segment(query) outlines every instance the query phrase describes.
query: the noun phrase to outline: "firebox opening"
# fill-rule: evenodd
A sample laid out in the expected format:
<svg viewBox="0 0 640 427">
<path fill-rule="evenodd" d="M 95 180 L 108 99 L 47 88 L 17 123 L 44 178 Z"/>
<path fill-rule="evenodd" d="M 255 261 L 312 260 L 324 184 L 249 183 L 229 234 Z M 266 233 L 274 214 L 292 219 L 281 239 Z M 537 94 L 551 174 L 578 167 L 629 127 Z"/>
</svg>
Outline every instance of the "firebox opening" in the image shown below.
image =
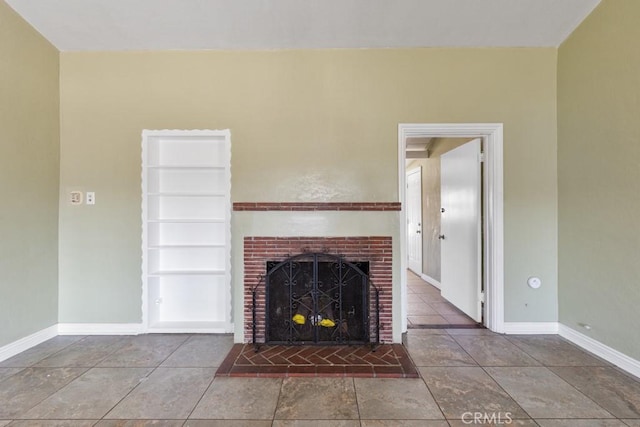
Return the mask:
<svg viewBox="0 0 640 427">
<path fill-rule="evenodd" d="M 284 261 L 267 261 L 265 281 L 266 289 L 266 342 L 283 344 L 345 344 L 368 343 L 370 334 L 369 317 L 369 261 L 349 262 L 335 255 L 314 253 L 297 255 Z"/>
</svg>

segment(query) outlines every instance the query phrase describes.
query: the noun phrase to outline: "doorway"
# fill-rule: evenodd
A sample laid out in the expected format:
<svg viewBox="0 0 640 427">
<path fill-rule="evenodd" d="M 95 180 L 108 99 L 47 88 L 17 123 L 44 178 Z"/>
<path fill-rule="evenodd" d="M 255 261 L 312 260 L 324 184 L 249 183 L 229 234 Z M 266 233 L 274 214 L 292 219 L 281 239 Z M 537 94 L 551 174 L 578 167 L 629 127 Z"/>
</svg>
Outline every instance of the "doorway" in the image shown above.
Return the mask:
<svg viewBox="0 0 640 427">
<path fill-rule="evenodd" d="M 436 138 L 480 138 L 484 146 L 484 166 L 482 172 L 482 191 L 481 230 L 485 238 L 480 250 L 483 254 L 480 268 L 482 279 L 486 285 L 484 296 L 485 302 L 485 324 L 491 331 L 504 332 L 503 279 L 503 245 L 502 232 L 503 228 L 502 209 L 502 124 L 399 124 L 399 186 L 402 208 L 400 227 L 401 301 L 402 330 L 406 332 L 408 324 L 407 318 L 409 299 L 409 278 L 414 279 L 407 271 L 408 238 L 407 233 L 407 182 L 406 177 L 407 169 L 406 160 L 415 156 L 415 143 L 427 144 L 427 152 L 429 140 Z"/>
<path fill-rule="evenodd" d="M 483 323 L 481 259 L 481 161 L 480 157 L 482 140 L 478 138 L 430 138 L 420 139 L 422 147 L 411 138 L 406 146 L 411 148 L 407 153 L 407 212 L 408 272 L 408 328 L 463 327 L 476 326 Z M 416 171 L 422 176 L 417 185 L 412 182 Z M 415 251 L 416 246 L 425 250 Z"/>
</svg>

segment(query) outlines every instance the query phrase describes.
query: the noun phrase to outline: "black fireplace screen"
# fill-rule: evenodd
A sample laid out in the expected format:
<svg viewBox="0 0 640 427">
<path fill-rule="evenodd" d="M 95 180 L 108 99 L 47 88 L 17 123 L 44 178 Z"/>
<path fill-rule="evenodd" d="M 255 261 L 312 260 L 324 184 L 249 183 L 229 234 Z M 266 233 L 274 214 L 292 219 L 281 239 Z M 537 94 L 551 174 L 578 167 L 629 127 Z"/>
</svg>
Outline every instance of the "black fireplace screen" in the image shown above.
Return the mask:
<svg viewBox="0 0 640 427">
<path fill-rule="evenodd" d="M 268 261 L 265 279 L 266 307 L 265 339 L 267 343 L 302 344 L 334 344 L 366 343 L 370 342 L 369 287 L 369 262 L 349 262 L 338 256 L 328 254 L 308 253 L 291 257 L 284 261 Z"/>
</svg>

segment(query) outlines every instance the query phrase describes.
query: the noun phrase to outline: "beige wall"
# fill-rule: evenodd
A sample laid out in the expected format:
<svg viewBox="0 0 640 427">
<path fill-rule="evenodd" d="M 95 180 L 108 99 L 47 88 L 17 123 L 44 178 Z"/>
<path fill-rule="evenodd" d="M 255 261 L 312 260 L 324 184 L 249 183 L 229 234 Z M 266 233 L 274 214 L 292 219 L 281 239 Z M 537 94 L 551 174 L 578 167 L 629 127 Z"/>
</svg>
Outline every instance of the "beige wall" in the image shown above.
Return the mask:
<svg viewBox="0 0 640 427">
<path fill-rule="evenodd" d="M 59 151 L 59 131 L 58 52 L 4 3 L 0 0 L 0 198 L 2 205 L 0 212 L 0 326 L 0 347 L 57 323 L 58 303 L 57 295 L 58 277 L 57 254 Z"/>
<path fill-rule="evenodd" d="M 424 122 L 505 122 L 505 177 L 506 321 L 557 321 L 556 258 L 557 239 L 556 136 L 556 49 L 391 49 L 387 50 L 336 50 L 249 52 L 77 53 L 61 54 L 61 190 L 78 187 L 96 191 L 97 203 L 94 207 L 61 205 L 60 216 L 60 318 L 61 322 L 140 322 L 140 133 L 142 129 L 231 128 L 232 140 L 232 201 L 398 201 L 397 123 Z M 545 283 L 539 291 L 530 291 L 525 282 L 530 274 L 540 275 Z M 246 223 L 259 224 L 261 214 L 243 213 L 234 230 Z M 390 229 L 395 240 L 399 238 L 397 229 Z"/>
<path fill-rule="evenodd" d="M 640 14 L 640 2 L 636 0 L 605 0 L 560 48 L 558 80 L 559 84 L 559 278 L 560 322 L 581 332 L 636 359 L 640 359 L 640 318 L 637 311 L 640 306 L 640 227 L 638 222 L 640 207 L 640 59 L 638 18 Z M 580 324 L 591 324 L 592 330 L 583 329 Z"/>
</svg>

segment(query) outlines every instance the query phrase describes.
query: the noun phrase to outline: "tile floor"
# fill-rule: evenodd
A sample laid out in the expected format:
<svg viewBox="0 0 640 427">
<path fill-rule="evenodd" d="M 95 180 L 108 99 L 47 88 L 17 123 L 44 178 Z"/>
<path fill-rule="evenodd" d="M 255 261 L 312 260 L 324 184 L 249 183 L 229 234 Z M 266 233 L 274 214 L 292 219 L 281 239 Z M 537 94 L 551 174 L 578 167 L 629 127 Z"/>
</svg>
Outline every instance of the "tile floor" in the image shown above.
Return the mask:
<svg viewBox="0 0 640 427">
<path fill-rule="evenodd" d="M 556 336 L 501 336 L 482 329 L 414 329 L 406 337 L 407 348 L 421 375 L 416 379 L 360 378 L 247 378 L 213 377 L 232 345 L 232 338 L 227 335 L 151 335 L 115 337 L 105 336 L 60 336 L 0 363 L 0 426 L 58 427 L 103 426 L 286 426 L 353 427 L 394 426 L 461 427 L 493 420 L 493 424 L 515 424 L 523 426 L 561 427 L 622 426 L 640 427 L 640 381 Z"/>
<path fill-rule="evenodd" d="M 475 325 L 477 323 L 441 296 L 440 290 L 423 280 L 413 272 L 407 270 L 407 290 L 409 298 L 408 307 L 408 323 L 409 327 L 431 326 L 464 326 Z"/>
</svg>

